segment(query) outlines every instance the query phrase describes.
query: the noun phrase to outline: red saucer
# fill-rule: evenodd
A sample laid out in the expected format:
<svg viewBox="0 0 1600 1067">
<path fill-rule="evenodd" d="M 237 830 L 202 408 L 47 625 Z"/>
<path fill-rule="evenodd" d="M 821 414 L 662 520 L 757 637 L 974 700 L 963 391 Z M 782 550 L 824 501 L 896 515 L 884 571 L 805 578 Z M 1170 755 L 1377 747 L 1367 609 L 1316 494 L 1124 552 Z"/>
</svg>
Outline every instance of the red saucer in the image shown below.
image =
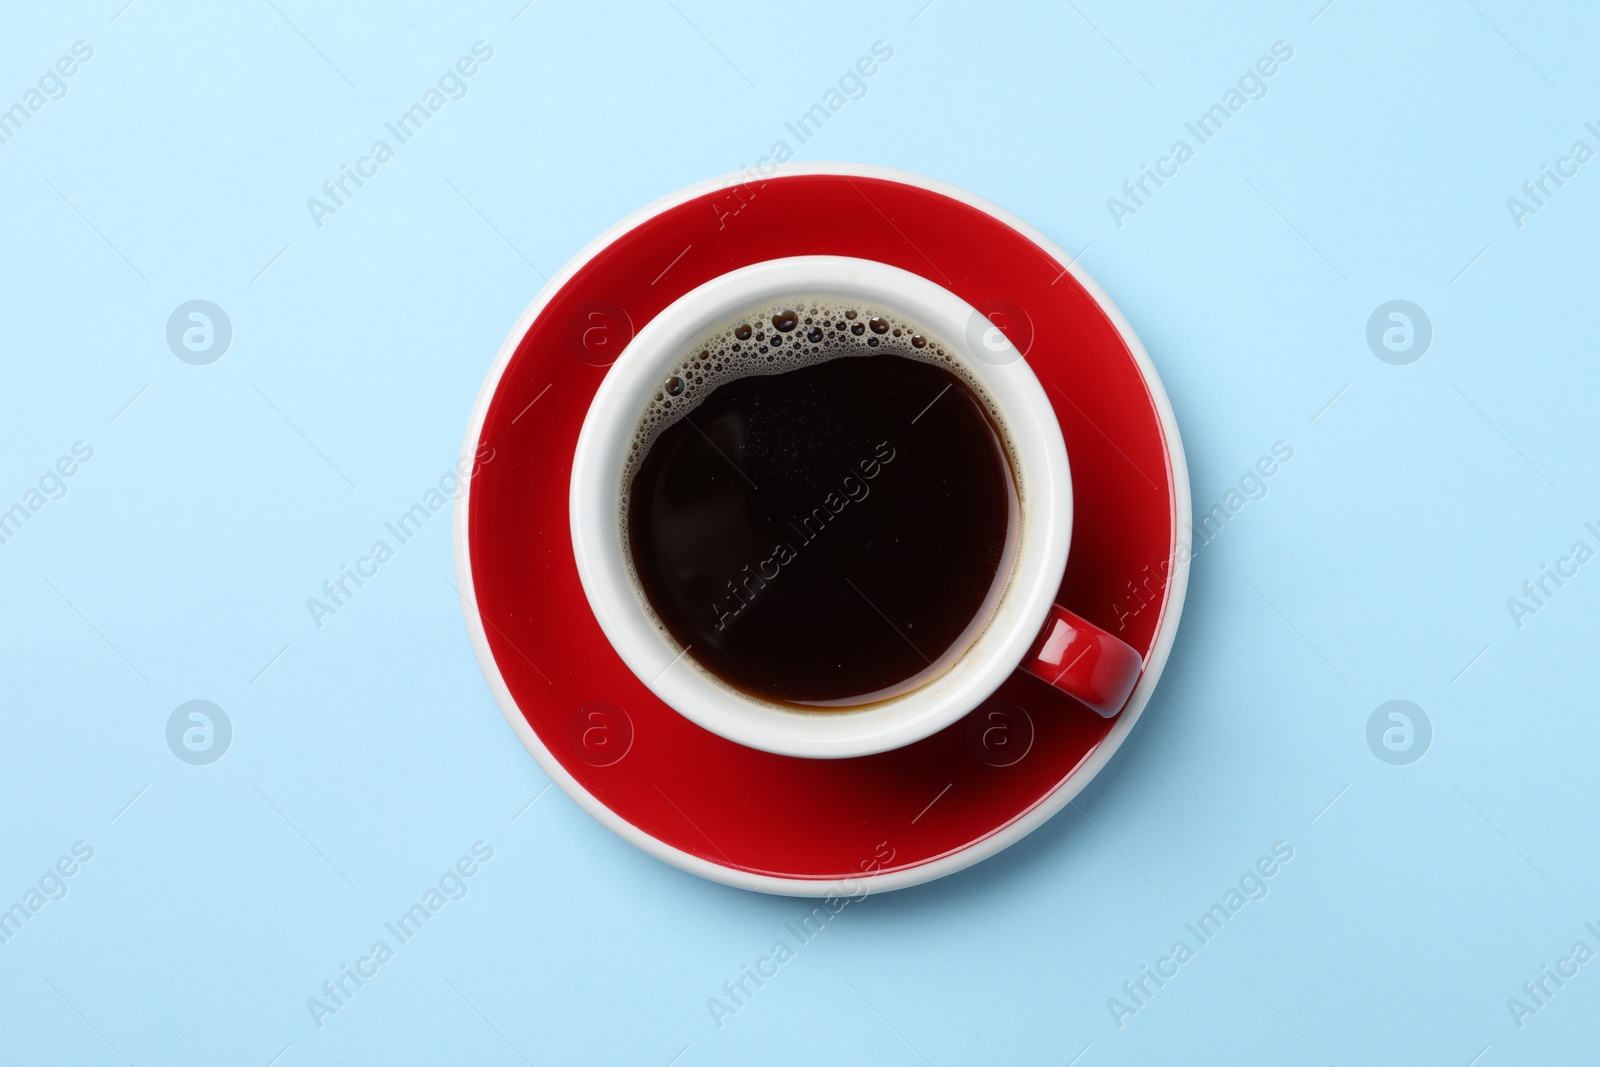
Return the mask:
<svg viewBox="0 0 1600 1067">
<path fill-rule="evenodd" d="M 580 254 L 541 293 L 510 335 L 482 391 L 466 441 L 466 453 L 488 456 L 456 507 L 457 568 L 468 626 L 483 670 L 506 716 L 543 768 L 581 805 L 625 838 L 685 869 L 735 886 L 820 896 L 869 871 L 880 890 L 939 877 L 992 854 L 1042 823 L 1081 789 L 1127 735 L 1160 675 L 1178 620 L 1189 568 L 1176 536 L 1190 514 L 1187 476 L 1171 408 L 1138 339 L 1098 287 L 1053 244 L 1019 220 L 957 188 L 901 172 L 853 164 L 783 169 L 764 180 L 721 179 L 685 190 L 624 221 Z M 1107 721 L 1043 682 L 1019 673 L 967 719 L 903 750 L 847 760 L 806 760 L 751 750 L 709 733 L 669 709 L 620 661 L 592 615 L 576 571 L 568 523 L 569 466 L 587 407 L 608 366 L 635 332 L 672 301 L 721 273 L 767 259 L 814 253 L 870 258 L 924 275 L 989 314 L 1025 355 L 1054 402 L 1072 466 L 1077 523 L 1059 602 L 1131 643 L 1145 657 L 1145 674 L 1121 716 Z"/>
</svg>

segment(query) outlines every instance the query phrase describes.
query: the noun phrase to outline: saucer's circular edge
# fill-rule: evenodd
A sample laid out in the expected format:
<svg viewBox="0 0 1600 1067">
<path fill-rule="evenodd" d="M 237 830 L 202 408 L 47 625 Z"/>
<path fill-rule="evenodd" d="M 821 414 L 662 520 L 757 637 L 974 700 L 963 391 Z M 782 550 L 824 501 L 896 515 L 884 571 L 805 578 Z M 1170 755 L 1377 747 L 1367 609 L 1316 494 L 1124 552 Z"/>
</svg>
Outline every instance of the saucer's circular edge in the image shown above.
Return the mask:
<svg viewBox="0 0 1600 1067">
<path fill-rule="evenodd" d="M 1079 794 L 1105 766 L 1129 734 L 1157 685 L 1174 643 L 1189 580 L 1190 553 L 1180 553 L 1183 528 L 1192 525 L 1192 504 L 1184 449 L 1172 406 L 1148 353 L 1120 309 L 1079 263 L 1040 231 L 1008 211 L 957 186 L 919 174 L 873 164 L 809 163 L 781 165 L 759 178 L 811 175 L 874 178 L 920 188 L 954 199 L 1003 223 L 1040 247 L 1073 276 L 1107 316 L 1133 358 L 1153 402 L 1162 432 L 1173 504 L 1170 575 L 1154 641 L 1143 674 L 1114 726 L 1077 769 L 1026 813 L 965 847 L 916 866 L 856 879 L 799 879 L 752 873 L 716 864 L 672 847 L 617 815 L 584 787 L 556 760 L 521 713 L 494 659 L 478 608 L 471 570 L 468 531 L 472 478 L 455 501 L 452 518 L 453 557 L 464 620 L 482 674 L 509 725 L 546 774 L 591 816 L 625 840 L 649 854 L 691 874 L 737 888 L 798 897 L 848 896 L 858 894 L 863 881 L 876 893 L 933 881 L 982 861 L 1030 834 Z M 664 211 L 705 194 L 752 179 L 749 171 L 716 176 L 676 191 L 632 213 L 598 235 L 545 283 L 507 334 L 475 400 L 461 454 L 469 457 L 477 451 L 489 405 L 524 335 L 548 303 L 591 259 L 621 236 Z"/>
</svg>

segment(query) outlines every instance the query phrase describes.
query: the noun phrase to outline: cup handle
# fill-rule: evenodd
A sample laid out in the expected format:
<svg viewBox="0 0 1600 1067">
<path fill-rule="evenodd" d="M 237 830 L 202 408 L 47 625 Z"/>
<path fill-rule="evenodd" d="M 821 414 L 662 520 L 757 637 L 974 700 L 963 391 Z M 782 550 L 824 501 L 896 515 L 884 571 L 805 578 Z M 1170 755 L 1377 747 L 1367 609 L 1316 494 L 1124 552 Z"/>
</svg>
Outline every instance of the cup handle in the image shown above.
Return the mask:
<svg viewBox="0 0 1600 1067">
<path fill-rule="evenodd" d="M 1061 690 L 1106 718 L 1113 717 L 1122 709 L 1141 675 L 1143 664 L 1139 653 L 1125 642 L 1058 605 L 1053 605 L 1041 635 L 1022 662 L 1021 669 Z"/>
</svg>

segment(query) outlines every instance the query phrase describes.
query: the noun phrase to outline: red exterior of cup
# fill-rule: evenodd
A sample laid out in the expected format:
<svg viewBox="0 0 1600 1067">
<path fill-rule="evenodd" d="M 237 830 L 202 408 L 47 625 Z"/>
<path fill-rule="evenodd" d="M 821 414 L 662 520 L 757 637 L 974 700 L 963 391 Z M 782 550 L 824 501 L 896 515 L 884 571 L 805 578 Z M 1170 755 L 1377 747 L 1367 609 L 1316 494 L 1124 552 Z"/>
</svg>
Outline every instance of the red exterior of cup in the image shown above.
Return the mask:
<svg viewBox="0 0 1600 1067">
<path fill-rule="evenodd" d="M 1139 654 L 1133 647 L 1058 605 L 1054 605 L 1040 637 L 1021 664 L 1021 669 L 1067 693 L 1102 716 L 1109 718 L 1116 715 L 1126 703 L 1142 672 L 1143 663 Z"/>
</svg>

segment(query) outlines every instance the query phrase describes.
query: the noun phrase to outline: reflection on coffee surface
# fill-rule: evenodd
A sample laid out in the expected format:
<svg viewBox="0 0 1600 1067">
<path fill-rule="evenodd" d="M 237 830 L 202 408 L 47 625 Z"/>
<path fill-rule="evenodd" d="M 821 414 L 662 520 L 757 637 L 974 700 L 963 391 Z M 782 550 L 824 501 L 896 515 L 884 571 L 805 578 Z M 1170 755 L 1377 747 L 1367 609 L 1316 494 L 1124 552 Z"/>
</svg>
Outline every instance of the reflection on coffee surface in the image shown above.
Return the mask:
<svg viewBox="0 0 1600 1067">
<path fill-rule="evenodd" d="M 942 341 L 897 318 L 857 306 L 805 301 L 762 309 L 697 343 L 665 378 L 639 428 L 623 485 L 624 526 L 634 577 L 660 623 L 682 650 L 730 687 L 765 701 L 817 710 L 835 710 L 880 701 L 927 683 L 976 640 L 1005 584 L 1020 511 L 1008 446 L 980 392 Z"/>
</svg>

